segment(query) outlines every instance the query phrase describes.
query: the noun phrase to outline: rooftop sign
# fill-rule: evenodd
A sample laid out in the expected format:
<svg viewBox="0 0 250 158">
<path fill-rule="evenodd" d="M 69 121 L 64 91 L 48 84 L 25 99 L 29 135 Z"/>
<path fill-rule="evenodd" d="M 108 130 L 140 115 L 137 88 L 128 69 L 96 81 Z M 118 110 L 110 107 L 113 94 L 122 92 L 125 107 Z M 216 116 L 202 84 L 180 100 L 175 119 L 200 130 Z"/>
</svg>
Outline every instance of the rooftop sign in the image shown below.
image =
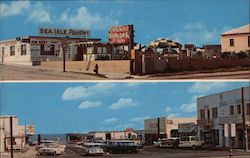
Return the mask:
<svg viewBox="0 0 250 158">
<path fill-rule="evenodd" d="M 90 36 L 90 32 L 89 30 L 79 29 L 66 29 L 50 28 L 39 28 L 39 30 L 38 30 L 40 35 L 56 36 L 82 36 L 87 37 L 85 36 Z"/>
<path fill-rule="evenodd" d="M 109 43 L 114 44 L 129 44 L 131 39 L 133 38 L 133 25 L 127 25 L 123 26 L 119 26 L 111 27 L 109 31 Z"/>
</svg>

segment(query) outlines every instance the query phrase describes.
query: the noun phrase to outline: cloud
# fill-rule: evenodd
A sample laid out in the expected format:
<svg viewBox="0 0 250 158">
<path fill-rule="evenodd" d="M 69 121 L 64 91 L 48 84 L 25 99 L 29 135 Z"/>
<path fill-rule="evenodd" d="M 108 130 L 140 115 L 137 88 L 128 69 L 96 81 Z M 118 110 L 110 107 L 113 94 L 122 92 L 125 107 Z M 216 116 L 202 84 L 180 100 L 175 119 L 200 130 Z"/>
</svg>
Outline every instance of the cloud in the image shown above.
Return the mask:
<svg viewBox="0 0 250 158">
<path fill-rule="evenodd" d="M 198 22 L 189 23 L 184 26 L 184 29 L 189 30 L 194 29 L 194 30 L 198 29 L 202 29 L 206 27 L 205 26 L 201 21 L 196 21 Z"/>
<path fill-rule="evenodd" d="M 174 118 L 180 115 L 178 114 L 180 113 L 172 113 L 168 115 L 167 118 Z"/>
<path fill-rule="evenodd" d="M 103 122 L 103 124 L 110 124 L 115 122 L 119 119 L 112 117 L 114 118 L 105 119 Z"/>
<path fill-rule="evenodd" d="M 110 106 L 109 105 L 109 109 L 115 110 L 128 107 L 133 107 L 137 105 L 133 100 L 134 99 L 128 98 L 120 98 L 118 102 L 114 103 Z"/>
<path fill-rule="evenodd" d="M 180 107 L 180 109 L 186 112 L 195 112 L 196 110 L 197 105 L 196 107 L 197 104 L 195 103 L 189 103 L 187 104 L 182 104 Z"/>
<path fill-rule="evenodd" d="M 88 28 L 97 29 L 105 29 L 111 26 L 120 24 L 119 23 L 119 21 L 113 19 L 107 16 L 102 16 L 97 13 L 93 13 L 84 6 L 81 6 L 81 7 L 77 9 L 75 13 L 72 13 L 70 9 L 69 8 L 62 12 L 59 19 L 61 22 L 65 22 L 70 25 L 76 27 L 85 28 L 90 29 Z"/>
<path fill-rule="evenodd" d="M 91 95 L 85 87 L 70 87 L 66 89 L 63 94 L 62 97 L 63 100 L 71 100 L 80 98 L 85 97 L 87 97 Z"/>
<path fill-rule="evenodd" d="M 86 109 L 99 107 L 103 104 L 101 102 L 97 101 L 85 101 L 81 103 L 78 108 L 80 109 L 84 109 L 82 110 Z"/>
<path fill-rule="evenodd" d="M 122 124 L 115 126 L 113 130 L 125 130 L 127 128 L 131 128 L 135 126 L 134 124 L 130 123 L 125 123 L 127 124 Z"/>
<path fill-rule="evenodd" d="M 187 89 L 191 93 L 201 93 L 213 91 L 217 91 L 221 89 L 226 88 L 228 84 L 224 82 L 197 82 L 195 83 Z"/>
<path fill-rule="evenodd" d="M 96 83 L 94 86 L 90 87 L 89 86 L 89 90 L 96 91 L 100 91 L 101 90 L 102 91 L 110 89 L 115 87 L 115 84 L 114 83 L 106 82 L 98 82 L 100 83 Z"/>
<path fill-rule="evenodd" d="M 171 107 L 167 106 L 165 109 L 166 114 L 167 113 L 171 111 Z"/>
<path fill-rule="evenodd" d="M 76 99 L 89 97 L 99 93 L 104 93 L 109 91 L 106 90 L 108 90 L 115 87 L 115 84 L 113 83 L 107 83 L 103 82 L 103 83 L 100 82 L 88 87 L 79 86 L 77 87 L 70 87 L 65 90 L 62 96 L 62 99 L 65 100 L 72 100 Z"/>
<path fill-rule="evenodd" d="M 135 122 L 139 123 L 140 122 L 144 122 L 144 120 L 151 118 L 149 116 L 145 116 L 143 117 L 135 117 L 131 119 L 130 118 L 130 122 Z"/>
<path fill-rule="evenodd" d="M 197 22 L 192 22 L 185 25 L 184 26 L 183 31 L 175 32 L 170 36 L 170 38 L 181 43 L 192 43 L 196 45 L 201 46 L 205 44 L 210 44 L 219 43 L 220 41 L 220 34 L 230 29 L 232 27 L 225 26 L 222 28 L 214 28 L 208 27 L 201 21 L 195 21 Z"/>
<path fill-rule="evenodd" d="M 29 9 L 31 5 L 29 1 L 13 1 L 8 5 L 4 3 L 0 3 L 0 17 L 4 17 L 18 15 Z"/>
<path fill-rule="evenodd" d="M 51 15 L 50 17 L 49 8 L 51 7 L 47 6 L 44 6 L 43 3 L 39 2 L 38 2 L 31 8 L 33 8 L 30 14 L 29 15 L 27 20 L 30 21 L 37 23 L 48 23 L 52 22 Z"/>
</svg>

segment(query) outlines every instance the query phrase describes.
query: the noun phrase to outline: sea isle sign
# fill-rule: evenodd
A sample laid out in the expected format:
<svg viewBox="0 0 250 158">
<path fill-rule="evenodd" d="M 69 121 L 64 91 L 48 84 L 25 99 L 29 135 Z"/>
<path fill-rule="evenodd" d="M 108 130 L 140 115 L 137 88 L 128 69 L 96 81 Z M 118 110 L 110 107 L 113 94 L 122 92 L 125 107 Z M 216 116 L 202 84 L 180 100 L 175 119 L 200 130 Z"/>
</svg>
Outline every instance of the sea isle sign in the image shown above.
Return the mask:
<svg viewBox="0 0 250 158">
<path fill-rule="evenodd" d="M 90 32 L 89 30 L 79 29 L 66 29 L 50 28 L 39 28 L 39 30 L 38 30 L 40 35 L 56 36 L 84 36 L 82 37 L 90 36 Z"/>
</svg>

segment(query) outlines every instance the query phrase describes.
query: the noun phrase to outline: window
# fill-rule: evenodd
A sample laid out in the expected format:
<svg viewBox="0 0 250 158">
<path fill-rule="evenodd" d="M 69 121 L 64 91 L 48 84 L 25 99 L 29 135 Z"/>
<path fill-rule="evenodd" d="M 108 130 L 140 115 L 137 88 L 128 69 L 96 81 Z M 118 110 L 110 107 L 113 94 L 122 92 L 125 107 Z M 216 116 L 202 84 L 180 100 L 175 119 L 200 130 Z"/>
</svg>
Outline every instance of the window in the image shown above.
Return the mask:
<svg viewBox="0 0 250 158">
<path fill-rule="evenodd" d="M 237 114 L 241 114 L 241 105 L 237 105 Z"/>
<path fill-rule="evenodd" d="M 55 51 L 54 46 L 53 44 L 49 45 L 47 45 L 41 44 L 40 47 L 40 54 L 43 55 L 55 55 Z"/>
<path fill-rule="evenodd" d="M 71 58 L 71 54 L 69 53 L 67 55 L 69 60 Z"/>
<path fill-rule="evenodd" d="M 206 110 L 202 109 L 200 111 L 200 119 L 205 119 L 205 111 Z"/>
<path fill-rule="evenodd" d="M 250 36 L 248 36 L 248 47 L 250 47 Z"/>
<path fill-rule="evenodd" d="M 246 115 L 250 115 L 250 103 L 247 103 L 246 106 Z"/>
<path fill-rule="evenodd" d="M 213 108 L 212 109 L 212 115 L 213 119 L 217 118 L 218 114 L 217 113 L 217 107 Z"/>
<path fill-rule="evenodd" d="M 234 39 L 230 39 L 230 46 L 234 46 Z"/>
<path fill-rule="evenodd" d="M 21 55 L 26 55 L 26 45 L 21 45 Z"/>
<path fill-rule="evenodd" d="M 102 47 L 97 47 L 97 54 L 101 54 L 102 52 Z"/>
<path fill-rule="evenodd" d="M 103 47 L 103 53 L 106 54 L 107 52 L 107 48 L 105 47 Z"/>
<path fill-rule="evenodd" d="M 207 109 L 207 119 L 210 120 L 210 111 L 211 110 Z"/>
<path fill-rule="evenodd" d="M 234 115 L 234 106 L 230 106 L 230 115 Z"/>
<path fill-rule="evenodd" d="M 15 46 L 10 46 L 10 56 L 14 56 L 15 54 Z"/>
</svg>

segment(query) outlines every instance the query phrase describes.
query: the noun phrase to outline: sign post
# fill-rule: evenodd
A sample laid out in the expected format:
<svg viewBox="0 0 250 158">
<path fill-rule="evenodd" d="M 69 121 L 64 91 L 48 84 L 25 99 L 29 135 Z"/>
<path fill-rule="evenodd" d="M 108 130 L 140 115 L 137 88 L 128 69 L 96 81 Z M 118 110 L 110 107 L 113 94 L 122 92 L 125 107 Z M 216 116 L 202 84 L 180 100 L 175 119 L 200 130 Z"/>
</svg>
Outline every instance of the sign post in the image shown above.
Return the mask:
<svg viewBox="0 0 250 158">
<path fill-rule="evenodd" d="M 130 70 L 133 74 L 135 70 L 135 59 L 133 59 L 134 55 L 132 53 L 134 52 L 132 51 L 134 48 L 134 30 L 133 25 L 126 25 L 124 26 L 119 26 L 111 27 L 109 31 L 109 42 L 110 44 L 119 45 L 128 45 L 128 50 L 129 56 L 128 54 L 130 61 Z"/>
</svg>

